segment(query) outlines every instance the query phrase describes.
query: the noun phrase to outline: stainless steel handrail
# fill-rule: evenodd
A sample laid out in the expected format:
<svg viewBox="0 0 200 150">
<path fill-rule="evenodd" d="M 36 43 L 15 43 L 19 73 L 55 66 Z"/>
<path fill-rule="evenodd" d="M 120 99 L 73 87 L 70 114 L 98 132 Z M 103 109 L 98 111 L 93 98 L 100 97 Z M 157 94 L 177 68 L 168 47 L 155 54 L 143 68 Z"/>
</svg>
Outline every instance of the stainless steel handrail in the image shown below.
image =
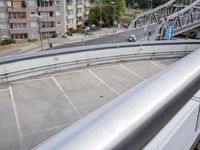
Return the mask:
<svg viewBox="0 0 200 150">
<path fill-rule="evenodd" d="M 99 109 L 91 114 L 82 119 L 70 127 L 62 131 L 45 142 L 36 147 L 35 149 L 42 150 L 66 149 L 75 150 L 109 150 L 113 149 L 128 150 L 135 150 L 143 148 L 178 111 L 200 88 L 200 50 L 195 52 L 182 59 L 173 65 L 149 79 L 150 80 L 145 81 L 135 88 L 131 89 L 125 93 Z"/>
</svg>

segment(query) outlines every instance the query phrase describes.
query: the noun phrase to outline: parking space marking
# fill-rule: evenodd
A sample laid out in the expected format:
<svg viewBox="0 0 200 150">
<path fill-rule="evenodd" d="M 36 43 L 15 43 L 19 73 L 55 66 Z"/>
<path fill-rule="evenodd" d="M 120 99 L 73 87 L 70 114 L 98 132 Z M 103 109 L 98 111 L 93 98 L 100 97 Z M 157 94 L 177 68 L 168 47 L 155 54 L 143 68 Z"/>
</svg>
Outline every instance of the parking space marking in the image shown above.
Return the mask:
<svg viewBox="0 0 200 150">
<path fill-rule="evenodd" d="M 51 77 L 58 87 L 63 94 L 64 96 L 71 105 L 80 118 L 82 117 L 82 116 L 78 109 L 77 108 L 72 102 L 69 97 L 64 91 L 61 86 L 55 78 L 56 77 L 52 76 Z"/>
<path fill-rule="evenodd" d="M 83 69 L 81 70 L 77 70 L 64 72 L 60 73 L 56 73 L 52 74 L 52 76 L 63 75 L 73 73 L 78 73 L 82 72 L 87 71 L 87 69 Z"/>
<path fill-rule="evenodd" d="M 141 76 L 138 74 L 129 69 L 124 66 L 120 64 L 120 68 L 121 67 L 134 75 L 141 79 L 145 81 L 146 79 Z"/>
<path fill-rule="evenodd" d="M 48 128 L 43 129 L 38 131 L 35 131 L 23 134 L 24 137 L 27 136 L 34 134 L 36 134 L 48 131 L 62 127 L 72 124 L 73 122 L 69 123 L 65 123 L 58 125 Z"/>
<path fill-rule="evenodd" d="M 4 92 L 9 91 L 9 89 L 1 89 L 0 92 Z"/>
<path fill-rule="evenodd" d="M 110 86 L 104 81 L 93 72 L 90 70 L 88 70 L 93 76 L 97 78 L 100 82 L 106 86 L 112 91 L 116 94 L 119 95 L 119 93 L 114 89 Z"/>
<path fill-rule="evenodd" d="M 45 77 L 47 78 L 43 78 L 33 79 L 20 81 L 12 82 L 9 84 L 18 84 L 25 83 L 29 82 L 38 81 L 49 79 L 51 79 L 51 77 Z"/>
<path fill-rule="evenodd" d="M 148 62 L 151 64 L 161 69 L 166 69 L 155 62 Z"/>
<path fill-rule="evenodd" d="M 9 86 L 9 88 L 12 104 L 14 114 L 17 127 L 18 135 L 19 135 L 20 145 L 21 149 L 23 149 L 22 143 L 23 145 L 22 132 L 21 127 L 18 114 L 15 102 L 13 91 L 11 86 Z"/>
<path fill-rule="evenodd" d="M 113 67 L 115 67 L 119 66 L 119 64 L 117 65 L 112 65 L 100 67 L 91 69 L 88 70 L 91 70 L 92 72 L 92 70 L 105 69 Z"/>
</svg>

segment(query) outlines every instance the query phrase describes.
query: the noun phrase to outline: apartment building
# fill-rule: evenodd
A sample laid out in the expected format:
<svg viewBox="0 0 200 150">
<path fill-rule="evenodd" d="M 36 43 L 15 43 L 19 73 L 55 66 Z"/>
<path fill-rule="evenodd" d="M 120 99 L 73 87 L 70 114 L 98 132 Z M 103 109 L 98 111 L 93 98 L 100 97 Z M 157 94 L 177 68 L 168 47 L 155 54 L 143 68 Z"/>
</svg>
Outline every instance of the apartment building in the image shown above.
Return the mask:
<svg viewBox="0 0 200 150">
<path fill-rule="evenodd" d="M 78 27 L 83 25 L 85 20 L 88 18 L 89 10 L 89 0 L 0 0 L 0 41 L 8 38 L 12 38 L 18 40 L 39 38 L 41 34 L 41 36 L 47 37 L 54 33 L 63 34 L 67 31 L 71 29 L 75 29 Z"/>
</svg>

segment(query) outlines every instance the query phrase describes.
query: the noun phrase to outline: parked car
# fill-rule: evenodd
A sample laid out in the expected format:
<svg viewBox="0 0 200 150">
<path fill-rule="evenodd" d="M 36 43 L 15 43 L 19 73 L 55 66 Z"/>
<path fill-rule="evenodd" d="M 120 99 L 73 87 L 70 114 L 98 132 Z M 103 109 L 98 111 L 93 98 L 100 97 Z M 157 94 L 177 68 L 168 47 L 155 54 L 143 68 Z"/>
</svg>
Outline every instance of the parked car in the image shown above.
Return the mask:
<svg viewBox="0 0 200 150">
<path fill-rule="evenodd" d="M 129 35 L 128 41 L 131 42 L 136 42 L 136 36 L 134 34 L 130 34 L 132 35 Z"/>
</svg>

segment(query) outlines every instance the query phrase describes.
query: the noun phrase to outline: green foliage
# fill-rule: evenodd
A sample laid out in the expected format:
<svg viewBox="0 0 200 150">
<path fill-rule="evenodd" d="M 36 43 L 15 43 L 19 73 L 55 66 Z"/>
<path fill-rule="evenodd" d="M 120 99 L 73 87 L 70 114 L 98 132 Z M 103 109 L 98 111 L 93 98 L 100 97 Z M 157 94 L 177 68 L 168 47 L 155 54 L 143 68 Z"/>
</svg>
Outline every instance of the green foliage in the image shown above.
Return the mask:
<svg viewBox="0 0 200 150">
<path fill-rule="evenodd" d="M 100 13 L 102 9 L 102 16 L 103 26 L 109 27 L 113 25 L 114 9 L 114 5 L 115 7 L 115 18 L 117 22 L 120 22 L 123 16 L 123 15 L 126 11 L 125 0 L 102 0 L 102 3 L 98 3 L 95 7 L 91 8 L 89 16 L 89 21 L 90 25 L 95 24 L 93 25 L 99 26 L 100 17 Z M 115 2 L 115 5 L 111 3 L 112 1 Z"/>
<path fill-rule="evenodd" d="M 28 42 L 35 42 L 39 39 L 34 38 L 36 39 L 28 39 Z"/>
<path fill-rule="evenodd" d="M 140 8 L 146 8 L 147 9 L 150 5 L 148 1 L 149 0 L 133 0 L 135 1 L 131 0 L 126 0 L 126 4 L 128 8 L 129 7 L 133 8 L 134 3 L 138 3 Z M 153 7 L 156 7 L 161 5 L 167 2 L 168 1 L 170 0 L 152 0 L 152 3 Z"/>
<path fill-rule="evenodd" d="M 78 29 L 74 29 L 73 28 L 72 33 L 80 33 L 81 32 L 81 28 L 76 28 Z"/>
<path fill-rule="evenodd" d="M 2 45 L 5 45 L 17 43 L 16 42 L 14 39 L 7 39 L 2 41 Z"/>
<path fill-rule="evenodd" d="M 55 38 L 59 35 L 57 33 L 53 33 L 51 36 L 53 38 Z"/>
</svg>

